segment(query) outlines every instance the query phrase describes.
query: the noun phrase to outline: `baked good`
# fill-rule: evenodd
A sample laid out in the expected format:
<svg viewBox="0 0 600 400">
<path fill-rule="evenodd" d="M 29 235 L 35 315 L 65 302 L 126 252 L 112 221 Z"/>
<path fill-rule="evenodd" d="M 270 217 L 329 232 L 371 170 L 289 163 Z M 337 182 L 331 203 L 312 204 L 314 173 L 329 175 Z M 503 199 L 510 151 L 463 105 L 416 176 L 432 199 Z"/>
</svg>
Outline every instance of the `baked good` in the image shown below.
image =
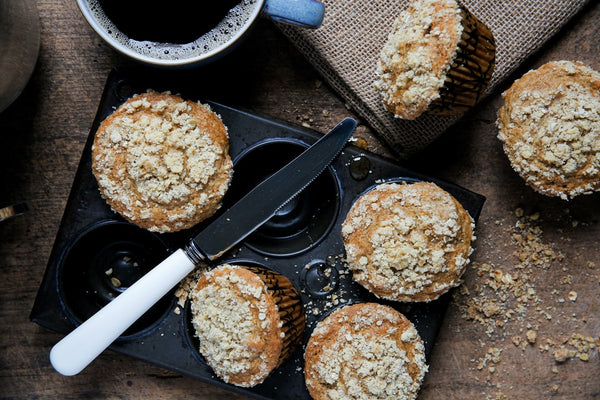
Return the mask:
<svg viewBox="0 0 600 400">
<path fill-rule="evenodd" d="M 305 381 L 311 397 L 316 400 L 352 399 L 411 400 L 416 398 L 422 381 L 428 368 L 425 362 L 424 345 L 417 331 L 411 322 L 403 315 L 389 306 L 373 303 L 359 303 L 338 309 L 317 324 L 311 335 L 305 350 Z"/>
<path fill-rule="evenodd" d="M 438 115 L 457 115 L 466 111 L 476 103 L 486 88 L 492 75 L 495 63 L 495 42 L 491 31 L 461 4 L 454 0 L 415 0 L 396 20 L 386 42 L 381 51 L 375 87 L 382 95 L 384 106 L 398 118 L 413 120 L 425 112 Z"/>
<path fill-rule="evenodd" d="M 252 387 L 260 383 L 294 351 L 302 336 L 305 325 L 305 316 L 300 297 L 289 280 L 285 276 L 262 267 L 254 266 L 241 266 L 224 264 L 208 272 L 201 277 L 191 294 L 192 323 L 200 343 L 199 350 L 216 375 L 226 382 L 243 387 Z"/>
<path fill-rule="evenodd" d="M 528 72 L 518 79 L 503 94 L 504 103 L 499 110 L 497 124 L 499 131 L 498 136 L 513 169 L 536 191 L 545 195 L 558 197 L 567 200 L 581 194 L 588 194 L 600 190 L 600 73 L 579 62 L 565 61 L 553 61 Z"/>
<path fill-rule="evenodd" d="M 380 184 L 360 196 L 351 207 L 341 228 L 347 264 L 353 275 L 353 279 L 380 298 L 406 302 L 432 301 L 459 283 L 471 255 L 474 224 L 468 213 L 454 197 L 433 183 L 418 182 L 410 184 L 386 183 Z"/>
<path fill-rule="evenodd" d="M 167 93 L 150 92 L 134 96 L 126 101 L 102 122 L 95 135 L 92 151 L 92 169 L 101 193 L 113 210 L 120 214 L 127 220 L 151 231 L 162 232 L 171 232 L 189 228 L 210 216 L 217 210 L 232 178 L 232 162 L 228 153 L 229 146 L 227 129 L 217 114 L 212 111 L 208 105 L 185 100 L 178 96 Z"/>
</svg>

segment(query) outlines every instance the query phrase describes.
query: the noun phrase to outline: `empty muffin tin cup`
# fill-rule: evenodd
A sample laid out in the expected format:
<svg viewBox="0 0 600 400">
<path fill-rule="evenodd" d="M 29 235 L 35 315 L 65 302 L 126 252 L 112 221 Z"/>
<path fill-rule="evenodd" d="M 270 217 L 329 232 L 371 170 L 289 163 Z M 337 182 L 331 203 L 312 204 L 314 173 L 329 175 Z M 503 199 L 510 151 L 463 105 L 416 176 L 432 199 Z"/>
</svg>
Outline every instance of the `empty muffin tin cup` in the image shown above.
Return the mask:
<svg viewBox="0 0 600 400">
<path fill-rule="evenodd" d="M 144 275 L 168 256 L 167 248 L 157 235 L 129 223 L 114 221 L 104 221 L 86 228 L 65 251 L 57 270 L 59 295 L 65 311 L 76 325 L 86 320 Z M 173 304 L 173 295 L 169 294 L 161 299 L 125 332 L 122 337 L 138 336 L 149 330 L 157 323 L 163 319 Z"/>
<path fill-rule="evenodd" d="M 338 214 L 340 198 L 340 188 L 338 180 L 332 169 L 328 168 L 305 189 L 286 204 L 270 219 L 245 240 L 245 245 L 261 254 L 284 257 L 299 254 L 315 247 L 330 231 Z M 259 142 L 243 151 L 234 161 L 235 172 L 231 186 L 228 200 L 233 204 L 259 183 L 277 171 L 303 152 L 309 146 L 303 142 L 291 139 L 271 139 Z"/>
</svg>

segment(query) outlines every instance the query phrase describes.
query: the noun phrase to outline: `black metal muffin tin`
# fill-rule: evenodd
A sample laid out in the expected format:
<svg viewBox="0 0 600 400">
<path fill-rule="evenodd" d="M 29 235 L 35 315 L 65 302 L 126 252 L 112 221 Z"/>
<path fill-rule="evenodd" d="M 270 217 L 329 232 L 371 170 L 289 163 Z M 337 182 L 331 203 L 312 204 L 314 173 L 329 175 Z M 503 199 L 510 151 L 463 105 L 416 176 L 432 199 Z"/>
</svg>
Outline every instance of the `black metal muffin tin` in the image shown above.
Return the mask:
<svg viewBox="0 0 600 400">
<path fill-rule="evenodd" d="M 330 167 L 302 193 L 255 233 L 223 256 L 218 262 L 258 264 L 279 272 L 288 277 L 300 292 L 305 306 L 307 325 L 302 343 L 294 353 L 262 383 L 251 389 L 242 389 L 225 383 L 213 374 L 197 350 L 198 344 L 189 320 L 189 306 L 181 309 L 173 292 L 167 295 L 109 347 L 114 350 L 208 382 L 263 399 L 310 399 L 303 377 L 303 349 L 315 324 L 334 309 L 350 303 L 372 301 L 388 304 L 402 312 L 414 323 L 424 341 L 428 360 L 449 301 L 448 294 L 433 302 L 420 304 L 404 304 L 378 300 L 353 281 L 343 262 L 344 251 L 341 236 L 341 224 L 354 200 L 368 188 L 385 180 L 394 179 L 433 181 L 453 195 L 477 220 L 484 202 L 484 197 L 455 185 L 421 175 L 349 144 Z M 218 113 L 229 130 L 231 156 L 234 161 L 234 177 L 222 210 L 232 204 L 256 183 L 282 166 L 321 136 L 314 131 L 204 100 L 195 93 L 187 93 L 185 86 L 166 79 L 114 70 L 109 76 L 98 111 L 83 153 L 42 283 L 31 314 L 31 320 L 49 329 L 62 333 L 68 333 L 173 251 L 183 246 L 211 220 L 206 221 L 187 231 L 170 234 L 155 234 L 128 223 L 112 211 L 100 195 L 91 170 L 91 144 L 100 122 L 133 93 L 140 93 L 149 89 L 181 93 L 185 98 L 207 102 Z"/>
</svg>

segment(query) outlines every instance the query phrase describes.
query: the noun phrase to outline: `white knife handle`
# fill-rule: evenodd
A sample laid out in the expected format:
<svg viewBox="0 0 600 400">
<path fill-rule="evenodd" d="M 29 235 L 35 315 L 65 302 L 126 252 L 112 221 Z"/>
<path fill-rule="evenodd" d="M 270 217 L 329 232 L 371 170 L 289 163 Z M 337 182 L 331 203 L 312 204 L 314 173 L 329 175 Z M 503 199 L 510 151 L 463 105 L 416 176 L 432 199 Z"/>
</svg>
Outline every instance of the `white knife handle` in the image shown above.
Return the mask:
<svg viewBox="0 0 600 400">
<path fill-rule="evenodd" d="M 181 248 L 179 249 L 146 274 L 113 300 L 56 344 L 50 352 L 50 361 L 53 367 L 62 375 L 71 376 L 79 373 L 100 354 L 129 327 L 188 274 L 194 269 L 195 265 Z"/>
</svg>

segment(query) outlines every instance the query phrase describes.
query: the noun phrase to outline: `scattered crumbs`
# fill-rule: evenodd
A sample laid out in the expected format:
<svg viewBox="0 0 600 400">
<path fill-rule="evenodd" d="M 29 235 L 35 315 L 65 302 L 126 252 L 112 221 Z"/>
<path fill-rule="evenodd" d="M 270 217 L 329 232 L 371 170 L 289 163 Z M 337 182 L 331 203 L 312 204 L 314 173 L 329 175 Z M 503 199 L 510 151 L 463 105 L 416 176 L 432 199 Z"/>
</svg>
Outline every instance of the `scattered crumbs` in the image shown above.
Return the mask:
<svg viewBox="0 0 600 400">
<path fill-rule="evenodd" d="M 471 262 L 471 268 L 475 279 L 466 281 L 453 295 L 461 316 L 466 320 L 473 321 L 482 327 L 489 339 L 480 341 L 480 346 L 484 354 L 471 360 L 479 371 L 486 374 L 485 382 L 493 393 L 485 394 L 489 400 L 507 399 L 511 397 L 500 392 L 494 382 L 494 376 L 502 377 L 505 372 L 501 356 L 503 350 L 509 351 L 513 346 L 530 356 L 532 349 L 548 356 L 548 365 L 554 375 L 559 373 L 560 364 L 577 361 L 586 362 L 597 359 L 600 346 L 600 336 L 589 336 L 579 331 L 588 324 L 588 316 L 573 313 L 570 303 L 577 301 L 580 295 L 570 287 L 575 284 L 577 275 L 570 274 L 568 266 L 562 265 L 565 257 L 556 244 L 544 240 L 543 230 L 537 224 L 544 216 L 538 212 L 529 214 L 521 207 L 514 209 L 516 223 L 505 228 L 511 239 L 510 246 L 515 248 L 512 259 L 503 259 L 501 263 L 483 262 Z M 537 278 L 547 270 L 566 272 L 553 288 L 536 287 Z M 597 269 L 596 262 L 589 261 L 581 265 L 591 269 Z M 556 392 L 560 386 L 554 385 L 552 390 Z"/>
<path fill-rule="evenodd" d="M 458 303 L 464 318 L 475 321 L 486 327 L 486 334 L 491 337 L 497 329 L 501 329 L 512 319 L 524 320 L 530 308 L 537 310 L 539 315 L 548 320 L 552 318 L 548 312 L 539 305 L 543 302 L 537 293 L 532 276 L 537 273 L 537 269 L 547 269 L 555 262 L 561 263 L 565 256 L 559 251 L 555 250 L 553 245 L 544 243 L 542 239 L 542 229 L 531 222 L 539 220 L 539 215 L 535 213 L 533 218 L 525 214 L 523 208 L 518 208 L 513 212 L 518 219 L 515 225 L 507 228 L 513 243 L 516 247 L 515 255 L 517 262 L 511 267 L 501 267 L 486 263 L 472 262 L 471 266 L 481 280 L 473 288 L 473 294 L 465 284 L 458 292 Z M 517 345 L 522 344 L 520 339 Z"/>
<path fill-rule="evenodd" d="M 496 364 L 501 361 L 501 357 L 502 349 L 495 347 L 490 347 L 484 356 L 478 359 L 477 368 L 479 371 L 486 367 L 490 363 Z"/>
<path fill-rule="evenodd" d="M 575 356 L 576 354 L 575 350 L 570 350 L 563 347 L 560 348 L 554 351 L 553 355 L 556 362 L 561 363 Z"/>
<path fill-rule="evenodd" d="M 175 292 L 175 296 L 176 296 L 178 300 L 177 305 L 183 308 L 191 292 L 195 286 L 198 279 L 207 271 L 202 268 L 196 268 L 182 280 Z M 176 306 L 175 311 L 178 315 L 180 311 Z"/>
</svg>

